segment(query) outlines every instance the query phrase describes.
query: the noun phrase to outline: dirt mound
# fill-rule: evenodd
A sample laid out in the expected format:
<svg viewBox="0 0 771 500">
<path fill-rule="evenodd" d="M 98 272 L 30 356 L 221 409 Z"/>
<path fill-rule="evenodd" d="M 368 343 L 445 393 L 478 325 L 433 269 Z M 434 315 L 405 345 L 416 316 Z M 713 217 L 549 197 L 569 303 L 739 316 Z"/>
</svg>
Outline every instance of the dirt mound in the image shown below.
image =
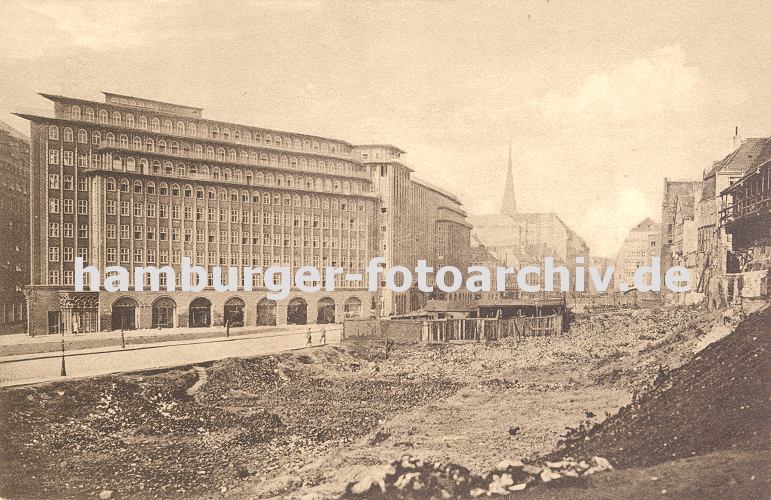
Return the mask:
<svg viewBox="0 0 771 500">
<path fill-rule="evenodd" d="M 771 419 L 768 375 L 771 371 L 768 352 L 771 326 L 771 307 L 748 317 L 734 333 L 707 347 L 687 363 L 673 370 L 662 369 L 651 387 L 609 419 L 592 427 L 569 431 L 561 449 L 554 453 L 553 458 L 568 455 L 576 457 L 604 456 L 618 467 L 644 466 L 723 449 L 764 449 L 769 447 L 768 432 Z"/>
<path fill-rule="evenodd" d="M 230 489 L 251 478 L 265 479 L 292 471 L 305 462 L 371 433 L 380 421 L 395 414 L 450 395 L 460 386 L 435 377 L 379 376 L 367 363 L 341 348 L 329 348 L 246 359 L 230 359 L 159 372 L 119 375 L 0 390 L 0 496 L 67 498 L 97 495 L 103 490 L 110 490 L 121 496 L 205 495 Z"/>
</svg>

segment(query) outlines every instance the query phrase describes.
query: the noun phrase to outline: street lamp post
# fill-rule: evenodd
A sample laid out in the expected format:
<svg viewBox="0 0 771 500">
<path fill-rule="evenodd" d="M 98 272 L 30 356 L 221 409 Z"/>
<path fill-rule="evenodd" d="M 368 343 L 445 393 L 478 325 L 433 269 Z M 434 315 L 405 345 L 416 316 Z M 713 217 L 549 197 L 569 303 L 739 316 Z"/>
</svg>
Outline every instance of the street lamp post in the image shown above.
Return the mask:
<svg viewBox="0 0 771 500">
<path fill-rule="evenodd" d="M 60 376 L 65 377 L 63 376 L 67 376 L 66 370 L 65 357 L 65 349 L 64 332 L 62 329 L 61 340 L 61 365 Z"/>
</svg>

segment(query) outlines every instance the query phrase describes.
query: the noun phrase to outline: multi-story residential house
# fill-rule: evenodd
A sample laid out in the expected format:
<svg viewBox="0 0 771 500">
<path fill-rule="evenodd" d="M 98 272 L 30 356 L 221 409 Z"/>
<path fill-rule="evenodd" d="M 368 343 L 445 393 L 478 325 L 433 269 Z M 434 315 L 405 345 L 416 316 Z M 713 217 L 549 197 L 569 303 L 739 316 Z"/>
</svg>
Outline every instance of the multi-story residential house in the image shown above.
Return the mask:
<svg viewBox="0 0 771 500">
<path fill-rule="evenodd" d="M 654 257 L 660 257 L 660 246 L 661 229 L 660 224 L 655 222 L 651 218 L 646 218 L 630 230 L 618 252 L 615 261 L 615 272 L 614 276 L 617 290 L 622 282 L 632 287 L 634 281 L 635 272 L 642 266 L 650 266 Z"/>
<path fill-rule="evenodd" d="M 731 238 L 732 247 L 728 254 L 727 265 L 727 273 L 730 279 L 731 290 L 727 290 L 729 297 L 739 293 L 745 297 L 767 297 L 771 291 L 771 281 L 768 274 L 771 267 L 771 138 L 762 139 L 762 147 L 758 150 L 753 162 L 744 175 L 722 190 L 721 195 L 722 200 L 719 225 Z M 737 281 L 742 282 L 736 287 Z"/>
<path fill-rule="evenodd" d="M 737 130 L 734 139 L 734 150 L 720 161 L 714 162 L 712 166 L 704 171 L 701 193 L 696 209 L 696 216 L 698 231 L 698 250 L 699 256 L 698 267 L 703 275 L 712 274 L 725 274 L 728 253 L 731 248 L 730 237 L 720 225 L 719 221 L 720 199 L 720 193 L 742 177 L 756 161 L 766 142 L 766 138 L 751 138 L 744 140 L 739 136 Z"/>
<path fill-rule="evenodd" d="M 664 177 L 664 186 L 662 199 L 660 249 L 661 265 L 661 283 L 664 283 L 666 270 L 674 265 L 675 253 L 673 246 L 675 238 L 675 215 L 679 197 L 683 197 L 680 203 L 682 211 L 687 199 L 693 200 L 697 192 L 701 192 L 702 186 L 701 181 L 679 180 L 671 180 Z"/>
</svg>

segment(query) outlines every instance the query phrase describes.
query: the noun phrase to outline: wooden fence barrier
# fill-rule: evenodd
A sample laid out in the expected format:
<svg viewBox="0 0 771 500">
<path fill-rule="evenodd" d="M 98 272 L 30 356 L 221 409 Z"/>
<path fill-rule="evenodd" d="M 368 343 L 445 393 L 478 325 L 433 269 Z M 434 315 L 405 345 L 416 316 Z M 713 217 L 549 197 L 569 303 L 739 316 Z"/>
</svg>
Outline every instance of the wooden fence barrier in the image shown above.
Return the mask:
<svg viewBox="0 0 771 500">
<path fill-rule="evenodd" d="M 426 320 L 424 329 L 423 340 L 429 343 L 443 343 L 453 341 L 484 341 L 499 340 L 503 338 L 512 338 L 519 340 L 525 337 L 533 337 L 559 335 L 562 331 L 562 315 L 557 314 L 548 316 L 534 317 L 521 317 L 505 319 L 489 318 L 446 319 Z"/>
</svg>

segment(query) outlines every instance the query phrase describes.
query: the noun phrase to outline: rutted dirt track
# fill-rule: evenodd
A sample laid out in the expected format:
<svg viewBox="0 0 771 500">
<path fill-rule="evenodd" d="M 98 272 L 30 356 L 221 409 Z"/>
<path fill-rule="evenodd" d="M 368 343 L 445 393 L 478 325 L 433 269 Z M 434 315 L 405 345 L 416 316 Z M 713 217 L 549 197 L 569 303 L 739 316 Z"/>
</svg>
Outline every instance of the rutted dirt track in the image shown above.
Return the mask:
<svg viewBox="0 0 771 500">
<path fill-rule="evenodd" d="M 227 360 L 163 372 L 105 377 L 0 391 L 0 495 L 15 497 L 93 497 L 108 489 L 114 497 L 313 496 L 336 496 L 371 467 L 410 454 L 424 459 L 459 463 L 480 474 L 502 459 L 536 458 L 552 452 L 569 427 L 574 438 L 632 400 L 634 394 L 642 394 L 630 408 L 645 401 L 646 387 L 694 358 L 693 347 L 714 328 L 719 316 L 695 310 L 656 310 L 579 318 L 567 336 L 534 339 L 518 344 L 397 347 L 387 361 L 365 346 L 328 347 L 275 356 Z M 612 463 L 627 465 L 612 449 L 617 443 L 608 437 L 603 445 L 587 442 L 585 453 L 607 454 Z M 758 435 L 749 435 L 749 442 L 766 445 L 768 427 L 756 422 Z M 587 493 L 603 484 L 598 475 L 586 485 Z M 615 418 L 598 429 L 624 428 Z M 695 448 L 698 454 L 719 448 Z M 655 463 L 636 460 L 628 465 Z"/>
</svg>

